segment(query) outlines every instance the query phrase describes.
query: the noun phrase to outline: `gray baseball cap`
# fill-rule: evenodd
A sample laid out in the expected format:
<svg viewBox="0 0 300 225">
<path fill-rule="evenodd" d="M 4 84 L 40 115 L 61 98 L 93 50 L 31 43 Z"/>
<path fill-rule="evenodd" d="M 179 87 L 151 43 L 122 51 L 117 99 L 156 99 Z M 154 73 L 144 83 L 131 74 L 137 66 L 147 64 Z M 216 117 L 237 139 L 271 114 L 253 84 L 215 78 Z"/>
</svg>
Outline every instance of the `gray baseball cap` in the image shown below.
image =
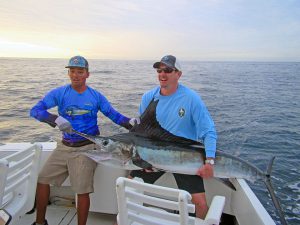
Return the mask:
<svg viewBox="0 0 300 225">
<path fill-rule="evenodd" d="M 155 62 L 153 65 L 153 68 L 159 68 L 161 63 L 162 64 L 163 64 L 170 68 L 175 69 L 179 71 L 181 71 L 181 67 L 176 57 L 172 55 L 167 55 L 163 57 L 159 62 Z"/>
<path fill-rule="evenodd" d="M 67 68 L 76 68 L 74 67 L 80 68 L 84 68 L 88 70 L 89 66 L 88 62 L 84 57 L 80 56 L 76 56 L 72 57 L 69 61 L 68 66 L 64 67 Z"/>
</svg>

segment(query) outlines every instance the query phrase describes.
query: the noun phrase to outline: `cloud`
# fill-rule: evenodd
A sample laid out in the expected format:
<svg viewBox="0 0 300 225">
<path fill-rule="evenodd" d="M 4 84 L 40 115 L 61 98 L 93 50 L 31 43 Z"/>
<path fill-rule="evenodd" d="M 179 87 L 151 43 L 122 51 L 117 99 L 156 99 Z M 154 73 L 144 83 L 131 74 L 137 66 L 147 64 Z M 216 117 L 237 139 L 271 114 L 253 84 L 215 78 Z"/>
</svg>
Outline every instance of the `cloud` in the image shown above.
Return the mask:
<svg viewBox="0 0 300 225">
<path fill-rule="evenodd" d="M 274 53 L 274 57 L 280 58 L 282 56 L 299 60 L 300 56 L 294 49 L 299 48 L 300 22 L 300 2 L 294 0 L 278 1 L 274 0 L 266 1 L 258 1 L 234 0 L 230 1 L 218 0 L 211 1 L 203 0 L 182 0 L 174 1 L 168 0 L 164 1 L 152 0 L 90 0 L 60 1 L 14 0 L 12 1 L 3 1 L 0 6 L 0 37 L 15 43 L 24 43 L 61 49 L 67 52 L 79 51 L 96 58 L 155 58 L 163 52 L 175 52 L 187 59 L 203 58 L 216 59 L 235 59 L 247 60 L 247 54 L 255 55 L 259 58 L 263 56 L 269 57 L 268 51 Z"/>
</svg>

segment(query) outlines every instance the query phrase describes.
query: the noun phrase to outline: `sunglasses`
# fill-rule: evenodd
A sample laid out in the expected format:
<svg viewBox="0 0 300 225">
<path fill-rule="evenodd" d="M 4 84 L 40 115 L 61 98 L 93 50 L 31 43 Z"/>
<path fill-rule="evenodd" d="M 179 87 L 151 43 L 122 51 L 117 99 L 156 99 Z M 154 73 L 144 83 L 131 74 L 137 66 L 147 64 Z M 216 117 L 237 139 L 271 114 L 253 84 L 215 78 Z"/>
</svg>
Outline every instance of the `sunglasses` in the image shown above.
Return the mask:
<svg viewBox="0 0 300 225">
<path fill-rule="evenodd" d="M 161 72 L 168 73 L 172 73 L 173 71 L 177 71 L 171 68 L 164 68 L 162 69 L 157 69 L 157 73 L 163 73 Z"/>
</svg>

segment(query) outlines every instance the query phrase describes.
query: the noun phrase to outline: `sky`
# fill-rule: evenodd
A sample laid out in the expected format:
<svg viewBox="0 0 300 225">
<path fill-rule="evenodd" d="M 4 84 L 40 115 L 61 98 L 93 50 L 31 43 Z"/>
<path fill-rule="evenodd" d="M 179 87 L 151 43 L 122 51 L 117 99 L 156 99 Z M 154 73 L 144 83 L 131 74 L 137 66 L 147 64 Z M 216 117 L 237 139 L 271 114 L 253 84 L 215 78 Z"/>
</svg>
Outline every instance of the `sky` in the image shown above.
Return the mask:
<svg viewBox="0 0 300 225">
<path fill-rule="evenodd" d="M 128 60 L 132 59 L 151 60 L 160 58 L 167 54 L 172 54 L 183 60 L 226 61 L 300 61 L 300 0 L 294 0 L 71 0 L 0 0 L 0 57 L 60 58 L 68 58 L 74 55 L 82 55 L 88 58 L 99 59 L 115 59 Z"/>
</svg>

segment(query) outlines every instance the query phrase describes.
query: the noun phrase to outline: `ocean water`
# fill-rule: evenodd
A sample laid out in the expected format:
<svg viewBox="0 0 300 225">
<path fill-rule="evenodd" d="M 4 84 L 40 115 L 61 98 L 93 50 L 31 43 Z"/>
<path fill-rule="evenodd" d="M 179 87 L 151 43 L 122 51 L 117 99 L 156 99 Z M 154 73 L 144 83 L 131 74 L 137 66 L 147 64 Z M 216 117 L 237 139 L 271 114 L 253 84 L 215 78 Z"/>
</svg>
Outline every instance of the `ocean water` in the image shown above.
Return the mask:
<svg viewBox="0 0 300 225">
<path fill-rule="evenodd" d="M 247 160 L 263 170 L 265 170 L 271 157 L 276 155 L 272 176 L 273 185 L 283 207 L 288 223 L 293 225 L 300 224 L 300 81 L 300 63 L 258 62 L 207 62 L 185 61 L 181 63 L 184 71 L 180 81 L 198 92 L 206 104 L 215 122 L 218 135 L 218 148 L 241 157 Z M 0 143 L 60 140 L 60 133 L 57 128 L 52 128 L 29 117 L 29 110 L 50 89 L 69 83 L 67 71 L 64 67 L 68 60 L 63 59 L 16 59 L 0 58 Z M 138 106 L 143 93 L 158 84 L 156 73 L 152 67 L 152 61 L 90 60 L 90 76 L 87 84 L 103 93 L 117 110 L 129 117 L 137 116 Z M 280 224 L 275 209 L 266 189 L 261 181 L 250 185 L 260 200 L 277 223 Z M 124 131 L 99 113 L 99 123 L 102 135 L 110 135 Z"/>
</svg>

